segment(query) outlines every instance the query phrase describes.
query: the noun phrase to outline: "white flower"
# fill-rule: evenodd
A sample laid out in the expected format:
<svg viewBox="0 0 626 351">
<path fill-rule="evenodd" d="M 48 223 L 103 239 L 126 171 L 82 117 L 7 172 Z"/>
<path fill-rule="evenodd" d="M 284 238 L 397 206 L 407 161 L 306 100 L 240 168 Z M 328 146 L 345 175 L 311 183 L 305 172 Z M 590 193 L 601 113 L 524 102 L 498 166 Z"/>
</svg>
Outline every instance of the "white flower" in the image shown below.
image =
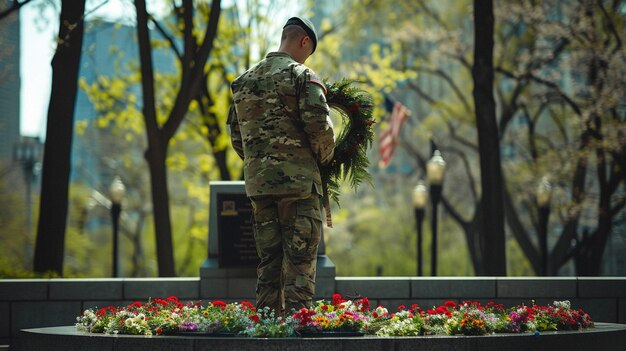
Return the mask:
<svg viewBox="0 0 626 351">
<path fill-rule="evenodd" d="M 375 311 L 378 315 L 378 316 L 382 316 L 388 314 L 388 310 L 384 307 L 382 306 L 378 306 Z"/>
<path fill-rule="evenodd" d="M 553 306 L 557 308 L 563 308 L 569 310 L 571 306 L 571 304 L 569 300 L 566 300 L 562 301 L 555 301 L 553 302 Z"/>
</svg>

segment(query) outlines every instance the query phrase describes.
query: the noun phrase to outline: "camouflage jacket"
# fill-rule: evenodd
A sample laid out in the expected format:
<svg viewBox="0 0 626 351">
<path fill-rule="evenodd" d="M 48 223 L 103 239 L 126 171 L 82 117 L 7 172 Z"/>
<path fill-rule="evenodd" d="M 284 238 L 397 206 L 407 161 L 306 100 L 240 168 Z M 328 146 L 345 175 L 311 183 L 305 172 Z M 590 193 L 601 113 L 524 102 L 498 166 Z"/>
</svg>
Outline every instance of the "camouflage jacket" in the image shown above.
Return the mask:
<svg viewBox="0 0 626 351">
<path fill-rule="evenodd" d="M 244 161 L 244 175 L 247 196 L 297 194 L 309 193 L 313 190 L 322 195 L 322 190 L 319 164 L 324 164 L 332 160 L 334 148 L 334 134 L 325 97 L 325 86 L 321 81 L 309 68 L 295 61 L 286 53 L 275 52 L 267 54 L 266 58 L 251 68 L 232 82 L 233 101 L 228 120 L 231 130 L 231 141 L 234 149 Z"/>
</svg>

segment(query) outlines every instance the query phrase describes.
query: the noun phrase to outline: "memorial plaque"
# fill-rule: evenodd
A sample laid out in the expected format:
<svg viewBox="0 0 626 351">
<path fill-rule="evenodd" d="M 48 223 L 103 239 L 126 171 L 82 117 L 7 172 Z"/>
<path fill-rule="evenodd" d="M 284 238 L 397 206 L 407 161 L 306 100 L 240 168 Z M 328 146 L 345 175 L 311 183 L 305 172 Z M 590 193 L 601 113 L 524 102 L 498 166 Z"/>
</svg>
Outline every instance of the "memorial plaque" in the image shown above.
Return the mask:
<svg viewBox="0 0 626 351">
<path fill-rule="evenodd" d="M 252 207 L 250 201 L 244 193 L 218 193 L 216 197 L 217 203 L 217 226 L 219 253 L 219 266 L 226 268 L 256 268 L 259 262 L 254 239 L 253 230 L 253 222 Z"/>
</svg>

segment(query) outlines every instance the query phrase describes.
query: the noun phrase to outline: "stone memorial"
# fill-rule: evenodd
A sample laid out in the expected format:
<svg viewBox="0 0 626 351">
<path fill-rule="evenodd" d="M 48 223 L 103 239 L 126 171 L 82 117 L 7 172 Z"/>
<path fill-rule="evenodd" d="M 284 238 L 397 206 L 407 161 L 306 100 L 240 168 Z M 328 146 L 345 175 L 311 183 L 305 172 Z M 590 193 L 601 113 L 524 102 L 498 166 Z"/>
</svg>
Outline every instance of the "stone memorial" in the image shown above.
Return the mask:
<svg viewBox="0 0 626 351">
<path fill-rule="evenodd" d="M 251 300 L 255 299 L 256 277 L 256 267 L 259 262 L 256 250 L 252 228 L 253 218 L 251 204 L 245 193 L 245 183 L 241 181 L 211 181 L 210 187 L 208 250 L 208 255 L 200 270 L 201 283 L 200 288 L 200 294 L 202 298 L 215 299 L 247 299 Z M 335 267 L 333 263 L 325 254 L 325 248 L 322 241 L 318 254 L 316 296 L 329 296 L 335 292 Z"/>
<path fill-rule="evenodd" d="M 217 205 L 216 216 L 211 217 L 217 222 L 218 254 L 218 266 L 224 268 L 254 268 L 258 265 L 259 261 L 255 245 L 253 230 L 253 217 L 251 203 L 244 193 L 234 193 L 218 192 L 216 196 Z"/>
</svg>

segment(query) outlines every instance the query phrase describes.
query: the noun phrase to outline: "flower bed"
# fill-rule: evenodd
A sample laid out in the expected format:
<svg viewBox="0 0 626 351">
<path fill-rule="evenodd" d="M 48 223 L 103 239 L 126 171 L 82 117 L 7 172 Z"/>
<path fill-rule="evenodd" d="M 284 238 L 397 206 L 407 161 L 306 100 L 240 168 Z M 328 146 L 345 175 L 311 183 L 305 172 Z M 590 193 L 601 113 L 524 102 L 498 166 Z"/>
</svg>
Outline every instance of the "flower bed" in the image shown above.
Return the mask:
<svg viewBox="0 0 626 351">
<path fill-rule="evenodd" d="M 501 305 L 490 302 L 484 306 L 474 301 L 465 301 L 459 304 L 449 300 L 440 306 L 424 310 L 415 303 L 409 308 L 401 304 L 394 313 L 381 305 L 371 310 L 369 301 L 366 297 L 346 300 L 339 294 L 334 294 L 330 301 L 320 300 L 313 306 L 296 311 L 291 315 L 284 317 L 267 308 L 257 310 L 251 303 L 246 301 L 230 303 L 215 301 L 204 304 L 197 302 L 181 303 L 175 295 L 164 299 L 149 300 L 145 303 L 135 302 L 125 307 L 109 306 L 95 310 L 91 309 L 85 310 L 77 319 L 76 328 L 80 331 L 95 333 L 147 335 L 178 334 L 182 333 L 221 336 L 277 337 L 312 336 L 325 334 L 355 336 L 364 334 L 382 336 L 453 335 L 482 335 L 494 333 L 515 333 L 586 329 L 594 326 L 590 316 L 580 309 L 572 309 L 569 301 L 555 301 L 552 305 L 540 306 L 534 304 L 530 306 L 520 305 L 506 309 Z"/>
</svg>

